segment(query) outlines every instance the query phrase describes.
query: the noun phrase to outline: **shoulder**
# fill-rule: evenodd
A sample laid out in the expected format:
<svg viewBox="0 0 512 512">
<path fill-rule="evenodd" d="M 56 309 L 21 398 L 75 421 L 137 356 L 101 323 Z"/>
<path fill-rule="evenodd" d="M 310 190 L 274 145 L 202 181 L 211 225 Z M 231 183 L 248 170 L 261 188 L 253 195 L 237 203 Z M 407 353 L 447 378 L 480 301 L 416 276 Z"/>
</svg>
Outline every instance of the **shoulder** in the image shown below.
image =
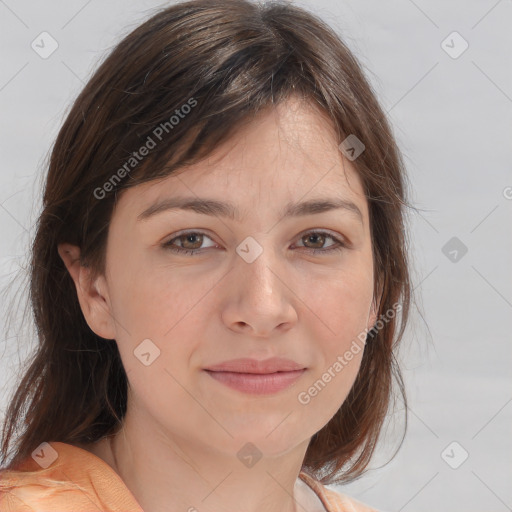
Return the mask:
<svg viewBox="0 0 512 512">
<path fill-rule="evenodd" d="M 84 506 L 92 506 L 87 489 L 80 489 L 71 482 L 63 482 L 37 471 L 9 471 L 1 470 L 0 475 L 0 511 L 5 512 L 40 512 L 53 510 L 66 511 L 72 511 Z"/>
<path fill-rule="evenodd" d="M 65 443 L 43 443 L 41 451 L 35 452 L 15 468 L 0 470 L 0 511 L 5 512 L 75 512 L 79 510 L 103 510 L 107 512 L 121 509 L 136 512 L 143 512 L 118 475 L 101 459 L 82 449 Z"/>
<path fill-rule="evenodd" d="M 313 489 L 320 499 L 328 512 L 380 512 L 376 509 L 363 503 L 356 499 L 328 488 L 306 473 L 301 472 L 300 477 Z"/>
</svg>

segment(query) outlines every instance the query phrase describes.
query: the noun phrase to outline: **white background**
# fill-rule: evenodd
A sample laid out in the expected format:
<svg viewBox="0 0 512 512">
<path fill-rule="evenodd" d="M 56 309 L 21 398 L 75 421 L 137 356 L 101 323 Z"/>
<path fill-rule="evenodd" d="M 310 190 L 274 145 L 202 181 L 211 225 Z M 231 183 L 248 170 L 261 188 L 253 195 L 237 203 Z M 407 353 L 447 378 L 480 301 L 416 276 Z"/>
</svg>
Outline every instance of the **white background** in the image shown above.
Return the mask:
<svg viewBox="0 0 512 512">
<path fill-rule="evenodd" d="M 336 29 L 363 65 L 384 109 L 388 112 L 411 178 L 413 204 L 422 210 L 410 218 L 414 284 L 420 313 L 415 308 L 401 356 L 408 391 L 410 419 L 406 439 L 393 461 L 379 469 L 396 446 L 403 415 L 397 412 L 395 434 L 390 428 L 369 471 L 361 480 L 336 489 L 384 511 L 506 511 L 512 508 L 512 391 L 511 386 L 512 234 L 512 0 L 432 1 L 421 0 L 363 1 L 309 0 L 298 3 L 319 15 Z M 0 0 L 0 141 L 0 285 L 12 285 L 2 298 L 1 311 L 5 315 L 7 299 L 16 287 L 27 286 L 22 276 L 12 280 L 24 265 L 39 210 L 44 161 L 69 106 L 105 53 L 124 35 L 165 4 L 149 1 L 56 1 Z M 0 406 L 4 411 L 19 364 L 36 339 L 31 332 L 23 333 L 15 324 L 0 338 Z M 42 59 L 30 46 L 42 31 L 48 31 L 60 46 L 48 59 Z M 455 30 L 470 46 L 457 58 L 450 57 L 441 44 Z M 469 251 L 454 263 L 441 250 L 453 236 L 457 237 Z M 440 454 L 454 441 L 458 443 L 445 459 L 457 462 L 465 451 L 470 455 L 461 466 L 453 470 Z M 463 49 L 460 36 L 450 36 L 445 44 L 452 46 L 451 53 Z"/>
</svg>

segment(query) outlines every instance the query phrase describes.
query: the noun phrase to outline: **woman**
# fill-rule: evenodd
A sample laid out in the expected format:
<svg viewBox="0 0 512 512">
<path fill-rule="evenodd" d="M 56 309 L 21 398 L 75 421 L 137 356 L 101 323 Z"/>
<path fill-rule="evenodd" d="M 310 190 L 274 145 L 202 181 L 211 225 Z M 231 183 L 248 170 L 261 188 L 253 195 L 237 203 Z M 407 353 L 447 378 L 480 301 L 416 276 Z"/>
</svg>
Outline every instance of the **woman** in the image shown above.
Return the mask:
<svg viewBox="0 0 512 512">
<path fill-rule="evenodd" d="M 286 3 L 260 5 L 244 0 L 222 1 L 192 0 L 163 9 L 121 41 L 91 78 L 71 108 L 53 148 L 32 256 L 30 294 L 39 336 L 37 353 L 9 406 L 3 431 L 0 506 L 1 511 L 92 510 L 156 512 L 166 510 L 366 511 L 376 509 L 327 488 L 324 484 L 349 482 L 362 474 L 371 459 L 392 395 L 393 375 L 405 400 L 403 384 L 394 356 L 406 325 L 411 294 L 404 225 L 405 169 L 390 127 L 358 62 L 335 33 L 314 15 Z"/>
</svg>

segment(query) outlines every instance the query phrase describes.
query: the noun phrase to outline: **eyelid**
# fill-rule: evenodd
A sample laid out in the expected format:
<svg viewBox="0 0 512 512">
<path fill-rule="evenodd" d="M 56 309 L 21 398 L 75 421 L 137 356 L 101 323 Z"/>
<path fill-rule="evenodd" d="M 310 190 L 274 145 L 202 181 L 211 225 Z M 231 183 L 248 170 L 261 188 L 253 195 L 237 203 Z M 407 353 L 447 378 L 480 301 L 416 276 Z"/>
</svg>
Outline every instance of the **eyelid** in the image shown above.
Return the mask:
<svg viewBox="0 0 512 512">
<path fill-rule="evenodd" d="M 304 231 L 298 235 L 297 234 L 297 239 L 300 240 L 305 236 L 311 233 L 326 236 L 334 241 L 334 244 L 323 249 L 315 249 L 299 246 L 306 251 L 314 254 L 321 253 L 329 254 L 330 252 L 334 252 L 337 250 L 346 250 L 351 248 L 351 244 L 349 240 L 344 236 L 336 232 L 332 232 L 329 230 L 321 228 L 312 228 Z"/>
<path fill-rule="evenodd" d="M 313 228 L 305 230 L 297 235 L 296 238 L 301 238 L 309 233 L 313 233 L 327 235 L 344 243 L 349 244 L 349 240 L 343 235 L 337 232 L 324 228 Z"/>
<path fill-rule="evenodd" d="M 178 238 L 185 236 L 189 234 L 193 234 L 202 235 L 209 238 L 213 242 L 218 245 L 219 245 L 214 239 L 212 235 L 209 234 L 207 230 L 203 230 L 201 227 L 196 229 L 188 229 L 182 230 L 172 234 L 171 238 L 167 238 L 167 241 L 162 242 L 162 246 L 167 246 L 173 241 Z M 198 249 L 195 251 L 200 251 L 203 249 Z"/>
<path fill-rule="evenodd" d="M 301 238 L 309 233 L 317 233 L 326 234 L 330 236 L 348 244 L 349 240 L 345 236 L 340 234 L 341 233 L 334 232 L 325 228 L 311 228 L 303 231 L 296 235 L 296 238 Z M 214 238 L 209 234 L 207 229 L 201 228 L 191 228 L 189 229 L 184 229 L 172 234 L 171 238 L 167 239 L 167 241 L 170 241 L 181 236 L 192 233 L 193 234 L 199 234 L 207 236 L 212 239 Z"/>
<path fill-rule="evenodd" d="M 184 229 L 176 232 L 172 234 L 171 238 L 168 239 L 168 241 L 173 240 L 176 238 L 189 234 L 200 234 L 211 237 L 208 233 L 208 230 L 206 230 L 202 228 L 191 228 L 189 229 Z"/>
</svg>

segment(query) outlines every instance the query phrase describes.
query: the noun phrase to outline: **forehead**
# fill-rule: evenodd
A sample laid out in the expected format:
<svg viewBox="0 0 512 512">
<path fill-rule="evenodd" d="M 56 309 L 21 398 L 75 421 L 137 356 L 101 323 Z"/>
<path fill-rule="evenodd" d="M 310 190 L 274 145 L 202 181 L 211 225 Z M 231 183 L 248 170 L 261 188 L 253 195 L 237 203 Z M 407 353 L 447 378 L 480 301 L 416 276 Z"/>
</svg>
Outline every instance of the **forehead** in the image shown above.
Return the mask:
<svg viewBox="0 0 512 512">
<path fill-rule="evenodd" d="M 121 197 L 117 209 L 122 211 L 128 208 L 138 214 L 156 201 L 175 196 L 207 196 L 240 204 L 242 208 L 282 207 L 282 203 L 301 200 L 322 195 L 337 196 L 354 201 L 365 215 L 366 201 L 361 181 L 355 167 L 342 155 L 332 123 L 326 114 L 310 104 L 293 97 L 278 105 L 264 110 L 235 130 L 234 134 L 202 161 L 182 169 L 163 179 L 159 179 L 130 188 Z"/>
</svg>

